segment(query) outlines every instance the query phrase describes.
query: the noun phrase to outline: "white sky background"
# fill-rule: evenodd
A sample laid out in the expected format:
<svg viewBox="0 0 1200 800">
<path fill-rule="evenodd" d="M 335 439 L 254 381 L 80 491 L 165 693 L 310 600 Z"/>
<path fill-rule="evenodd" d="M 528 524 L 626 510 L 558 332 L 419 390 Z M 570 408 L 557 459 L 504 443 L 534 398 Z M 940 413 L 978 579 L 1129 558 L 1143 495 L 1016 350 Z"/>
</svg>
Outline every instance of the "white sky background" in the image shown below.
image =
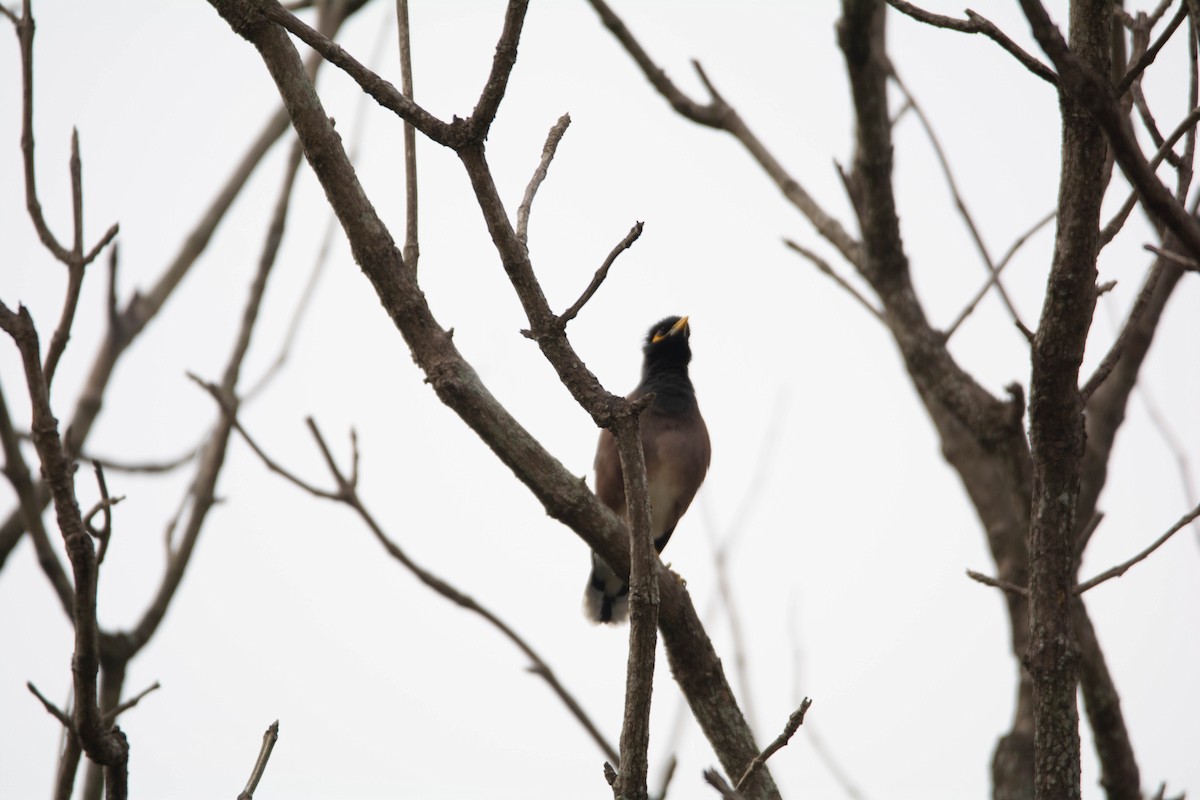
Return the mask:
<svg viewBox="0 0 1200 800">
<path fill-rule="evenodd" d="M 567 110 L 574 119 L 533 209 L 530 250 L 552 307 L 566 308 L 636 219 L 646 231 L 569 330 L 574 346 L 609 389 L 625 392 L 637 382 L 643 331 L 667 313 L 693 316 L 693 376 L 715 445 L 711 477 L 665 553 L 703 611 L 714 596 L 711 538 L 739 532 L 730 573 L 746 635 L 752 720 L 763 744 L 775 736 L 802 694 L 815 699 L 804 728 L 769 764 L 786 797 L 844 797 L 811 745 L 817 733 L 866 798 L 988 797 L 991 752 L 1011 720 L 1016 677 L 1000 595 L 965 578 L 966 567 L 994 573 L 981 531 L 884 330 L 844 292 L 780 244 L 787 235 L 839 261 L 730 137 L 683 122 L 657 97 L 584 2 L 534 3 L 487 152 L 513 215 L 551 124 Z M 128 672 L 127 694 L 160 680 L 164 687 L 121 718 L 130 740 L 132 798 L 234 796 L 244 785 L 265 727 L 278 717 L 282 731 L 258 797 L 609 797 L 600 753 L 506 639 L 432 593 L 386 555 L 350 510 L 308 497 L 269 472 L 236 439 L 195 557 L 163 627 Z M 241 418 L 272 455 L 323 486 L 330 483 L 303 423 L 312 414 L 345 459 L 350 426 L 360 433 L 362 497 L 411 557 L 474 596 L 530 639 L 614 743 L 619 733 L 627 630 L 591 627 L 580 615 L 588 553 L 431 392 L 340 238 L 286 369 Z M 204 2 L 38 3 L 36 132 L 41 198 L 53 230 L 69 240 L 68 147 L 71 125 L 81 130 L 88 243 L 120 221 L 120 296 L 151 285 L 279 100 L 261 60 Z M 832 162 L 850 162 L 852 122 L 832 3 L 623 3 L 617 9 L 669 75 L 700 97 L 688 60 L 695 56 L 760 137 L 827 210 L 855 229 Z M 986 39 L 930 29 L 892 15 L 890 55 L 935 124 L 986 242 L 996 255 L 1054 206 L 1060 139 L 1055 93 Z M 186 370 L 217 380 L 229 352 L 288 146 L 279 143 L 164 313 L 122 360 L 87 450 L 123 460 L 165 460 L 193 446 L 216 415 L 211 400 L 185 378 Z M 496 396 L 573 472 L 589 473 L 596 432 L 520 328 L 526 325 L 453 153 L 420 143 L 421 281 L 435 313 Z M 1088 594 L 1088 606 L 1118 686 L 1145 787 L 1200 792 L 1200 547 L 1185 530 L 1143 564 Z M 0 796 L 46 798 L 52 785 L 59 728 L 23 686 L 27 680 L 62 702 L 70 684 L 71 632 L 25 540 L 0 575 Z M 903 231 L 918 288 L 934 325 L 948 325 L 985 277 L 924 135 L 911 114 L 896 129 L 896 179 Z M 1140 551 L 1188 509 L 1174 458 L 1136 395 L 1118 441 L 1085 578 Z M 66 275 L 37 244 L 20 189 L 19 65 L 14 35 L 0 34 L 0 298 L 29 305 L 46 342 L 57 318 Z M 469 114 L 491 62 L 503 3 L 413 3 L 416 99 L 441 118 Z M 101 622 L 110 629 L 135 624 L 162 574 L 164 524 L 177 506 L 187 473 L 154 481 L 111 472 L 117 530 L 101 575 Z M 1200 458 L 1197 279 L 1188 275 L 1174 294 L 1144 372 L 1146 386 L 1193 462 Z M 275 357 L 329 215 L 319 186 L 305 168 L 244 377 L 249 387 Z M 952 339 L 952 352 L 991 392 L 1028 379 L 1027 346 L 992 296 Z M 699 774 L 717 761 L 691 718 L 672 742 L 679 698 L 660 650 L 651 757 L 653 786 L 672 748 L 681 755 L 672 797 L 715 797 Z M 1085 370 L 1099 361 L 1149 264 L 1147 224 L 1138 213 L 1101 259 L 1101 279 L 1119 282 L 1099 308 Z M 404 235 L 400 121 L 371 103 L 358 173 L 398 241 Z M 104 272 L 93 266 L 55 389 L 56 414 L 67 420 L 103 330 Z M 1049 226 L 1029 243 L 1004 278 L 1026 324 L 1035 327 L 1053 238 Z M 1147 89 L 1165 131 L 1186 112 L 1182 35 L 1162 55 Z M 375 3 L 344 30 L 343 44 L 365 62 L 384 24 L 390 50 L 378 70 L 398 84 L 391 3 Z M 345 140 L 354 136 L 357 89 L 327 65 L 319 89 Z M 16 349 L 0 345 L 0 380 L 19 426 L 28 422 Z M 978 9 L 1035 52 L 1014 4 Z M 717 613 L 708 628 L 735 682 L 728 623 Z M 1084 796 L 1102 796 L 1085 725 Z M 81 471 L 80 498 L 87 507 L 96 491 Z M 1117 178 L 1105 217 L 1126 197 Z M 0 509 L 15 501 L 3 483 Z"/>
</svg>

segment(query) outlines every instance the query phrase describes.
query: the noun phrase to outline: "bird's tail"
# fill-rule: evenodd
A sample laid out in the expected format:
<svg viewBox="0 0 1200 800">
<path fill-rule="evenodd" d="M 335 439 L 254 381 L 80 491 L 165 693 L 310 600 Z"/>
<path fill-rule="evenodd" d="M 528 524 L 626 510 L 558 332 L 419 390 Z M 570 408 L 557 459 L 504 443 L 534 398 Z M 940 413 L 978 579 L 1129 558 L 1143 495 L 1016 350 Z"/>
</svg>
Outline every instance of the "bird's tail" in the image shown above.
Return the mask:
<svg viewBox="0 0 1200 800">
<path fill-rule="evenodd" d="M 584 603 L 585 615 L 594 622 L 614 624 L 624 621 L 628 615 L 628 585 L 602 560 L 593 552 L 592 557 L 592 571 L 585 594 Z"/>
</svg>

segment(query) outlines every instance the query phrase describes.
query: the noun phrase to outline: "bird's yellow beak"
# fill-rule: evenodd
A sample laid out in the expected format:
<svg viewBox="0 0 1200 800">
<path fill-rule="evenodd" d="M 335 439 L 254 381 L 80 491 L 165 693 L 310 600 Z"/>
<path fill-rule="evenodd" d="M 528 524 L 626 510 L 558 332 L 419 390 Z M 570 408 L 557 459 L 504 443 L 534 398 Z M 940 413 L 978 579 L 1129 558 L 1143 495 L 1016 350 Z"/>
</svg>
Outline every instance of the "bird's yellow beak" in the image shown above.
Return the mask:
<svg viewBox="0 0 1200 800">
<path fill-rule="evenodd" d="M 685 316 L 677 321 L 666 334 L 657 334 L 653 337 L 652 342 L 657 344 L 668 336 L 676 334 L 687 329 L 688 321 L 689 317 Z"/>
</svg>

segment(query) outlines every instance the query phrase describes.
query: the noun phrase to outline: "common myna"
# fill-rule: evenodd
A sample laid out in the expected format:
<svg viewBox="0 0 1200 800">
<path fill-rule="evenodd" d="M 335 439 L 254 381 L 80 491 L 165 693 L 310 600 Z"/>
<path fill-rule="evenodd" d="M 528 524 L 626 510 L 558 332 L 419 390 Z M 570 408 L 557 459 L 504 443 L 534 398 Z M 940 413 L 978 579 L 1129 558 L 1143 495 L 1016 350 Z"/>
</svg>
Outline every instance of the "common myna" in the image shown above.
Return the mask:
<svg viewBox="0 0 1200 800">
<path fill-rule="evenodd" d="M 655 324 L 646 335 L 641 381 L 629 396 L 631 400 L 653 392 L 656 397 L 640 418 L 641 437 L 645 458 L 652 517 L 651 532 L 656 551 L 662 551 L 705 478 L 711 455 L 710 441 L 688 373 L 691 351 L 689 345 L 690 330 L 687 317 L 670 316 Z M 628 614 L 628 586 L 600 557 L 593 553 L 591 575 L 585 597 L 585 610 L 591 620 L 603 623 L 621 622 Z M 594 463 L 597 497 L 619 516 L 627 517 L 622 471 L 615 438 L 605 429 L 600 436 Z"/>
</svg>

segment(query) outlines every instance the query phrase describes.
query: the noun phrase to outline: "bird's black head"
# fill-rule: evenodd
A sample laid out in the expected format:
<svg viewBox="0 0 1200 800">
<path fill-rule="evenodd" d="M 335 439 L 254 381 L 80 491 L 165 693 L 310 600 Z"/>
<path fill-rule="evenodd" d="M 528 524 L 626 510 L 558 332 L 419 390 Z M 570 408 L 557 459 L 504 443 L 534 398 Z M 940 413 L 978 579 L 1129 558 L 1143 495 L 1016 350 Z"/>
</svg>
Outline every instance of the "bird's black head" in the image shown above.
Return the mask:
<svg viewBox="0 0 1200 800">
<path fill-rule="evenodd" d="M 645 360 L 645 368 L 647 372 L 659 369 L 680 369 L 685 370 L 691 358 L 691 352 L 688 341 L 690 334 L 688 317 L 670 316 L 655 324 L 648 332 L 643 349 Z"/>
</svg>

